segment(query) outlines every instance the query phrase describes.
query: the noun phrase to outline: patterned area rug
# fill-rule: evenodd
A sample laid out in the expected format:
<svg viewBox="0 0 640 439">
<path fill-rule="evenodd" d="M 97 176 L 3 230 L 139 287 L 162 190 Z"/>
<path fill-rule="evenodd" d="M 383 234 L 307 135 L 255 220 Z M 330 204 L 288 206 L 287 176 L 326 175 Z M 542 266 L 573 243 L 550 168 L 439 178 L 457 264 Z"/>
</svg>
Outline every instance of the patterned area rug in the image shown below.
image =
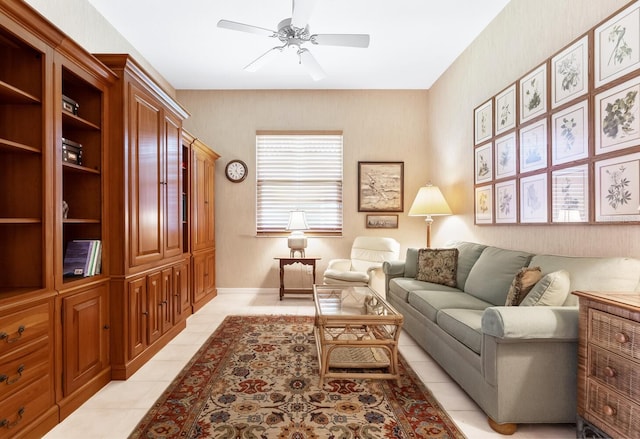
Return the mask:
<svg viewBox="0 0 640 439">
<path fill-rule="evenodd" d="M 276 438 L 284 439 L 429 438 L 465 438 L 404 360 L 400 358 L 401 381 L 360 379 L 328 379 L 320 388 L 316 348 L 313 332 L 313 316 L 228 316 L 179 374 L 137 426 L 129 438 L 229 438 L 257 439 Z"/>
</svg>

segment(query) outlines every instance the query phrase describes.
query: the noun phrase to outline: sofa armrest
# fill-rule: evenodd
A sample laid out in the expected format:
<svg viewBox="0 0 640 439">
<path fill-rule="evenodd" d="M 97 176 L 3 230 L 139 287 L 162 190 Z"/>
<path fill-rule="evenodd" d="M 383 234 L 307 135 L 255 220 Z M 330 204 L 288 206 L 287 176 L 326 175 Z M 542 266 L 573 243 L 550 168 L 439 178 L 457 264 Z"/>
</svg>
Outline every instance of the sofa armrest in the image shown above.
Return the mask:
<svg viewBox="0 0 640 439">
<path fill-rule="evenodd" d="M 505 340 L 553 339 L 558 340 L 574 341 L 578 339 L 578 307 L 568 306 L 549 307 L 545 306 L 497 306 L 487 308 L 484 312 L 482 318 L 482 330 L 484 334 Z"/>
<path fill-rule="evenodd" d="M 382 267 L 384 273 L 387 278 L 390 279 L 395 277 L 399 277 L 404 275 L 405 267 L 405 261 L 394 260 L 396 261 L 387 261 L 383 262 Z"/>
</svg>

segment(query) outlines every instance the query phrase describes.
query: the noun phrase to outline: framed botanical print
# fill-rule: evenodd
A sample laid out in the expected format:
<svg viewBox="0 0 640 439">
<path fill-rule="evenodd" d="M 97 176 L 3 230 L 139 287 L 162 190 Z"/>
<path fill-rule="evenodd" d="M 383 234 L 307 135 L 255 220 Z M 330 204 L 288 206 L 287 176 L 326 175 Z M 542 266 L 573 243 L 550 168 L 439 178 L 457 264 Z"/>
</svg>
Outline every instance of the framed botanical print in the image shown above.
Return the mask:
<svg viewBox="0 0 640 439">
<path fill-rule="evenodd" d="M 589 52 L 588 41 L 588 36 L 585 35 L 553 57 L 551 60 L 551 107 L 555 108 L 583 95 L 588 91 L 588 56 Z"/>
<path fill-rule="evenodd" d="M 596 95 L 595 100 L 595 154 L 601 154 L 638 145 L 640 138 L 640 76 L 636 76 L 630 80 Z"/>
<path fill-rule="evenodd" d="M 493 220 L 493 185 L 485 185 L 487 186 L 476 187 L 475 192 L 475 218 L 476 224 L 490 224 Z"/>
<path fill-rule="evenodd" d="M 556 165 L 582 159 L 588 157 L 588 138 L 589 134 L 588 125 L 589 114 L 588 105 L 588 99 L 551 115 L 552 138 L 551 145 L 552 145 L 551 152 L 552 164 Z"/>
<path fill-rule="evenodd" d="M 495 173 L 495 179 L 499 179 L 515 175 L 517 159 L 516 154 L 516 137 L 515 133 L 511 133 L 495 140 L 495 165 L 494 169 Z"/>
<path fill-rule="evenodd" d="M 640 221 L 640 152 L 595 162 L 595 221 L 600 222 L 617 222 Z"/>
<path fill-rule="evenodd" d="M 491 99 L 486 102 L 474 110 L 474 144 L 478 145 L 491 138 L 493 126 L 493 110 L 492 101 Z"/>
<path fill-rule="evenodd" d="M 594 84 L 597 88 L 613 80 L 623 76 L 640 67 L 640 3 L 636 2 L 626 8 L 599 26 L 594 29 Z"/>
<path fill-rule="evenodd" d="M 547 109 L 547 64 L 545 63 L 535 69 L 520 80 L 520 123 L 523 123 L 545 113 Z"/>
<path fill-rule="evenodd" d="M 404 168 L 404 162 L 358 162 L 358 212 L 403 212 Z"/>
<path fill-rule="evenodd" d="M 480 146 L 475 149 L 475 183 L 480 183 L 492 180 L 493 176 L 493 153 L 492 142 L 484 145 Z"/>
<path fill-rule="evenodd" d="M 517 200 L 516 179 L 498 183 L 495 184 L 496 223 L 516 223 L 517 219 Z"/>
<path fill-rule="evenodd" d="M 547 167 L 547 121 L 546 118 L 524 127 L 520 129 L 520 172 L 523 173 L 541 169 Z"/>
<path fill-rule="evenodd" d="M 548 221 L 547 216 L 547 174 L 543 173 L 525 177 L 520 179 L 520 215 L 521 223 L 545 223 Z"/>
<path fill-rule="evenodd" d="M 496 96 L 495 101 L 495 134 L 497 135 L 507 131 L 515 127 L 516 123 L 516 88 L 514 83 Z"/>
<path fill-rule="evenodd" d="M 552 200 L 552 222 L 557 223 L 566 223 L 589 222 L 589 175 L 588 166 L 585 164 L 579 166 L 571 167 L 558 170 L 552 172 L 551 182 Z"/>
</svg>

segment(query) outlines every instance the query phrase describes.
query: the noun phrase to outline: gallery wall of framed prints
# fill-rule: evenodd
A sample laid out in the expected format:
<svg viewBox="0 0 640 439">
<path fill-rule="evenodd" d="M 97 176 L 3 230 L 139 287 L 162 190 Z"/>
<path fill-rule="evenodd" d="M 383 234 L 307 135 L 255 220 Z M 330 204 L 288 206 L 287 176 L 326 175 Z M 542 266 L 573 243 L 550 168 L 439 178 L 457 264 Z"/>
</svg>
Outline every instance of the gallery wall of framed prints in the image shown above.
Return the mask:
<svg viewBox="0 0 640 439">
<path fill-rule="evenodd" d="M 640 2 L 636 1 L 619 10 L 474 109 L 474 162 L 475 224 L 482 225 L 523 224 L 561 224 L 640 223 Z"/>
</svg>

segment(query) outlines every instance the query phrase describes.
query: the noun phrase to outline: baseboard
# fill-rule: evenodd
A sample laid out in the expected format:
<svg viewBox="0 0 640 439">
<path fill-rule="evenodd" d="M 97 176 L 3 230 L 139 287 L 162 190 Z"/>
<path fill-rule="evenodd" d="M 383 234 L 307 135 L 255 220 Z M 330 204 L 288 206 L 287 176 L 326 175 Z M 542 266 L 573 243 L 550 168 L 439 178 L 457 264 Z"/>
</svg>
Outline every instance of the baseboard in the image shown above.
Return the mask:
<svg viewBox="0 0 640 439">
<path fill-rule="evenodd" d="M 279 288 L 223 288 L 217 287 L 218 294 L 275 294 L 279 294 Z"/>
</svg>

